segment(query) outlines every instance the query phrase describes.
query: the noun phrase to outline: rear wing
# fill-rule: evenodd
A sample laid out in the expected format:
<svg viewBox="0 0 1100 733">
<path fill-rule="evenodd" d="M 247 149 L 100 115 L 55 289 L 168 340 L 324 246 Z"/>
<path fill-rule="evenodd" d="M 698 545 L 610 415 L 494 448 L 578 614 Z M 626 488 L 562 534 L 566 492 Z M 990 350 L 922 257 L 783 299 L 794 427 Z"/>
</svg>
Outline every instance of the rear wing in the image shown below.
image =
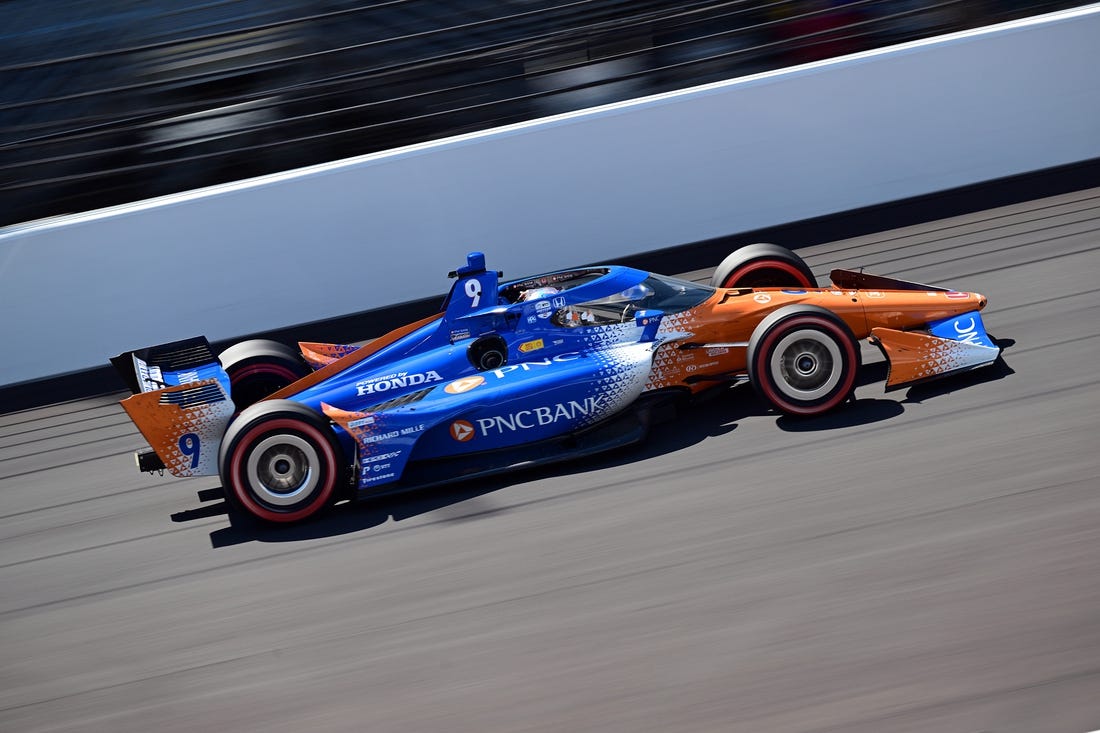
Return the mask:
<svg viewBox="0 0 1100 733">
<path fill-rule="evenodd" d="M 213 353 L 207 339 L 202 336 L 121 353 L 109 360 L 133 393 L 138 394 L 209 379 L 219 379 L 228 393 L 230 385 L 228 376 Z"/>
<path fill-rule="evenodd" d="M 217 475 L 217 458 L 221 439 L 234 411 L 229 377 L 213 353 L 204 336 L 121 353 L 109 359 L 134 394 L 120 403 L 154 451 L 160 463 L 139 457 L 139 467 L 144 469 L 164 467 L 176 476 Z"/>
</svg>

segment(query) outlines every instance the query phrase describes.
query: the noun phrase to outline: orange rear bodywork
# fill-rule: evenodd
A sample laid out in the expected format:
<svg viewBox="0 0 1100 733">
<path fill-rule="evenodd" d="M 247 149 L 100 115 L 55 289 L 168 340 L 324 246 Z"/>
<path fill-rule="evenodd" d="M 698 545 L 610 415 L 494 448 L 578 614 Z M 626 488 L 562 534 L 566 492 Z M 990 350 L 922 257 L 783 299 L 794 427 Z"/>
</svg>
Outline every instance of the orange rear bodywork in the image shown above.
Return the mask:
<svg viewBox="0 0 1100 733">
<path fill-rule="evenodd" d="M 177 477 L 216 475 L 218 451 L 223 433 L 235 409 L 233 403 L 223 391 L 221 400 L 194 404 L 179 404 L 178 400 L 201 390 L 222 390 L 217 381 L 212 379 L 136 394 L 121 401 L 121 405 L 164 464 L 165 468 Z"/>
</svg>

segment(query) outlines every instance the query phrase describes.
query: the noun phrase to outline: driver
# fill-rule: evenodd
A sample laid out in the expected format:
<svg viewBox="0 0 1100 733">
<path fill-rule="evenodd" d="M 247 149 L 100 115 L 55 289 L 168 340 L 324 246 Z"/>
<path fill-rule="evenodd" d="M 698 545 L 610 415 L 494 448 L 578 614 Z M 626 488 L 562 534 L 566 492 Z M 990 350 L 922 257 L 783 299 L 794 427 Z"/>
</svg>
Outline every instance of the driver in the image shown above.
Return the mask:
<svg viewBox="0 0 1100 733">
<path fill-rule="evenodd" d="M 521 292 L 516 302 L 525 302 L 548 298 L 561 292 L 559 289 L 551 286 L 546 286 L 529 289 Z"/>
</svg>

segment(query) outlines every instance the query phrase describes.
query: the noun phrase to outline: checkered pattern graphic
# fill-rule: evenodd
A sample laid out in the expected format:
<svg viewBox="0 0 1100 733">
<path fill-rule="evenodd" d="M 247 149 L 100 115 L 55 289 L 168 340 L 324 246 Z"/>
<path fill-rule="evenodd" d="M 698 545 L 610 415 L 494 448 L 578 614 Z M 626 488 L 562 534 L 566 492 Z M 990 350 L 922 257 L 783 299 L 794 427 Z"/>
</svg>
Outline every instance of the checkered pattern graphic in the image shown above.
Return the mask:
<svg viewBox="0 0 1100 733">
<path fill-rule="evenodd" d="M 634 343 L 619 344 L 591 352 L 590 356 L 595 360 L 597 365 L 589 391 L 585 396 L 603 396 L 602 408 L 598 413 L 587 416 L 580 422 L 580 426 L 590 425 L 624 408 L 634 401 L 642 392 L 649 377 L 652 343 Z"/>
<path fill-rule="evenodd" d="M 681 382 L 686 372 L 687 366 L 695 360 L 695 354 L 690 351 L 681 351 L 674 345 L 659 348 L 654 356 L 652 369 L 645 387 L 647 391 L 667 386 Z M 668 315 L 662 321 L 657 336 L 659 340 L 673 333 L 693 332 L 697 326 L 699 318 L 692 310 Z"/>
<path fill-rule="evenodd" d="M 652 359 L 652 363 L 647 372 L 643 392 L 680 383 L 696 359 L 696 355 L 691 351 L 681 351 L 673 345 L 658 348 Z M 610 351 L 615 344 L 625 345 L 635 343 L 641 334 L 642 329 L 631 322 L 622 324 L 591 329 L 585 335 L 585 345 L 598 354 L 601 349 Z M 682 312 L 664 315 L 657 333 L 657 341 L 676 333 L 692 333 L 699 323 L 699 316 L 691 310 Z"/>
</svg>

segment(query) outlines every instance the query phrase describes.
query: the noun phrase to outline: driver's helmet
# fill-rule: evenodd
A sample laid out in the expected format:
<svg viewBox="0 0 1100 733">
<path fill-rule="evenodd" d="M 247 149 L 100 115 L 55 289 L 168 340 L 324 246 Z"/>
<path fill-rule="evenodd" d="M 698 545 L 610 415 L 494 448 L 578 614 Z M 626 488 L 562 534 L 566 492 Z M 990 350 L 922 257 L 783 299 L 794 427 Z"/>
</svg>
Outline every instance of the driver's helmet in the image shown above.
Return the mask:
<svg viewBox="0 0 1100 733">
<path fill-rule="evenodd" d="M 617 297 L 616 300 L 638 301 L 650 296 L 654 293 L 653 289 L 644 283 L 639 283 L 620 292 Z"/>
<path fill-rule="evenodd" d="M 550 297 L 559 293 L 560 290 L 551 286 L 539 287 L 523 291 L 519 296 L 518 301 L 521 302 L 531 301 Z"/>
</svg>

